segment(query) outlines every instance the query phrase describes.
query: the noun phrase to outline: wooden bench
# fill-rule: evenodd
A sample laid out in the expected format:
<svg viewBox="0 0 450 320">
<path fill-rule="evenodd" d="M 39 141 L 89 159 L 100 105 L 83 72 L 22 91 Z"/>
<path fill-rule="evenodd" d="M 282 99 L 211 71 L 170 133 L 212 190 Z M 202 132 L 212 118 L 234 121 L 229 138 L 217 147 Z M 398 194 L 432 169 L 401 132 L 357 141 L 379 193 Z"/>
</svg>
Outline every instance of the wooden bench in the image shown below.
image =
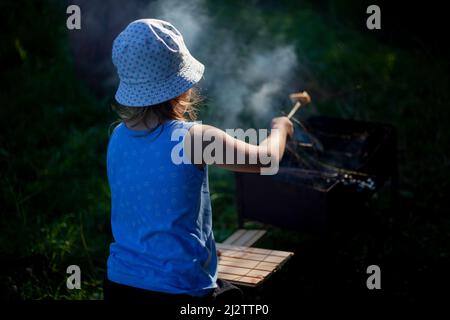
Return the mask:
<svg viewBox="0 0 450 320">
<path fill-rule="evenodd" d="M 217 248 L 221 253 L 218 265 L 219 278 L 229 281 L 234 284 L 252 287 L 258 286 L 278 270 L 293 256 L 293 252 L 255 248 L 251 246 L 265 234 L 266 230 L 251 230 L 239 229 L 222 243 L 217 243 Z"/>
</svg>

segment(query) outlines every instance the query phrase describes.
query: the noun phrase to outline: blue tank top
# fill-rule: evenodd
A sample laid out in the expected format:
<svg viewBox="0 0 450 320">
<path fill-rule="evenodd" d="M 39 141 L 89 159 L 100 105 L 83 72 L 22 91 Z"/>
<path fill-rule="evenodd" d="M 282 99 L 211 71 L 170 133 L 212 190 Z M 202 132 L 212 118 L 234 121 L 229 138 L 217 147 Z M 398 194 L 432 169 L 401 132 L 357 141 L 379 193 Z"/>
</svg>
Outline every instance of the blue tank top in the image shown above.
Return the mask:
<svg viewBox="0 0 450 320">
<path fill-rule="evenodd" d="M 212 229 L 211 207 L 208 182 L 207 166 L 202 170 L 189 163 L 174 164 L 171 157 L 174 147 L 182 146 L 184 136 L 194 122 L 169 121 L 148 135 L 132 130 L 122 123 L 116 127 L 110 139 L 107 154 L 107 171 L 111 194 L 111 222 L 114 241 L 110 246 L 110 253 L 107 264 L 107 278 L 113 282 L 144 289 L 161 292 L 199 296 L 205 295 L 216 287 L 217 273 L 217 254 Z"/>
</svg>

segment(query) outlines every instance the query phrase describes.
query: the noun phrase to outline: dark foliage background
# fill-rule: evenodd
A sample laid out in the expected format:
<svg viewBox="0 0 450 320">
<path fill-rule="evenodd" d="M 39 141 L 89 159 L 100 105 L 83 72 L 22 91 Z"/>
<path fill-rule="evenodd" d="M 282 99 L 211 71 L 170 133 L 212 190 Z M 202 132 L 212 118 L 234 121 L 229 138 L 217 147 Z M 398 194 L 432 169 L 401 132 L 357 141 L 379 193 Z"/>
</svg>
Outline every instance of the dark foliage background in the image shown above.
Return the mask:
<svg viewBox="0 0 450 320">
<path fill-rule="evenodd" d="M 305 89 L 311 92 L 316 102 L 315 113 L 389 123 L 397 128 L 399 141 L 400 207 L 394 212 L 383 192 L 368 204 L 366 224 L 356 230 L 334 230 L 335 247 L 328 246 L 320 236 L 288 232 L 272 228 L 261 246 L 283 249 L 296 248 L 299 258 L 281 274 L 279 281 L 287 285 L 294 276 L 301 294 L 320 294 L 329 289 L 326 273 L 335 273 L 341 287 L 352 292 L 365 286 L 365 267 L 371 263 L 379 264 L 386 273 L 384 294 L 415 299 L 421 295 L 445 289 L 445 274 L 449 268 L 450 226 L 448 198 L 450 188 L 449 67 L 444 10 L 435 2 L 426 6 L 403 5 L 381 0 L 383 30 L 370 32 L 365 27 L 367 2 L 363 1 L 232 1 L 208 1 L 209 8 L 220 13 L 220 19 L 238 21 L 244 32 L 253 33 L 251 18 L 256 10 L 265 20 L 268 30 L 292 40 L 308 71 Z M 7 301 L 19 299 L 99 299 L 111 235 L 109 224 L 109 194 L 105 169 L 105 155 L 109 128 L 114 117 L 109 107 L 111 96 L 92 89 L 75 68 L 73 52 L 69 45 L 69 33 L 65 26 L 65 3 L 51 0 L 32 1 L 1 1 L 0 8 L 2 14 L 0 96 L 0 239 L 0 299 Z M 211 183 L 216 238 L 221 241 L 237 227 L 233 175 L 219 170 L 211 170 Z M 83 290 L 66 290 L 66 266 L 76 264 L 82 268 Z M 205 105 L 204 119 L 209 121 L 213 116 Z M 331 258 L 323 258 L 323 247 L 332 252 Z"/>
</svg>

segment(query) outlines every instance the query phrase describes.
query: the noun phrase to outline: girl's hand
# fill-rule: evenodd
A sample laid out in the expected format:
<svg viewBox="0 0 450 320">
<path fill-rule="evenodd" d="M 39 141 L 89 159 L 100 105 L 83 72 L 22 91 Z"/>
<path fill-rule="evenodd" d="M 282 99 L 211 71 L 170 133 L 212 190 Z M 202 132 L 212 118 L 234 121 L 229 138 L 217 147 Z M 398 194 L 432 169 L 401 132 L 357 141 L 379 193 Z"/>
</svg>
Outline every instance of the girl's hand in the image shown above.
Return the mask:
<svg viewBox="0 0 450 320">
<path fill-rule="evenodd" d="M 285 117 L 276 117 L 272 119 L 272 125 L 271 123 L 272 129 L 277 129 L 282 130 L 287 133 L 286 134 L 287 136 L 292 137 L 294 130 L 293 124 L 290 119 L 284 116 Z"/>
</svg>

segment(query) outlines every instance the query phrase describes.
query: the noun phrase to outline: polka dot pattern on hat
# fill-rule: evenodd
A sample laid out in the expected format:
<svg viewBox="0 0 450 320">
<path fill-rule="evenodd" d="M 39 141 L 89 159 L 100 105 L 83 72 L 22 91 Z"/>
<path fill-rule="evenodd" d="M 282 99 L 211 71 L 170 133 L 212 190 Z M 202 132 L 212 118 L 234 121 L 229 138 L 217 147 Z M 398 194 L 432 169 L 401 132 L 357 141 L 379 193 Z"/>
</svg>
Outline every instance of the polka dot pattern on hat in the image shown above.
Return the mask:
<svg viewBox="0 0 450 320">
<path fill-rule="evenodd" d="M 157 104 L 175 98 L 189 89 L 201 79 L 204 71 L 204 66 L 192 56 L 186 47 L 182 36 L 174 26 L 165 21 L 153 19 L 143 19 L 132 22 L 118 35 L 113 44 L 112 59 L 118 73 L 120 81 L 115 97 L 121 105 L 139 107 Z"/>
</svg>

